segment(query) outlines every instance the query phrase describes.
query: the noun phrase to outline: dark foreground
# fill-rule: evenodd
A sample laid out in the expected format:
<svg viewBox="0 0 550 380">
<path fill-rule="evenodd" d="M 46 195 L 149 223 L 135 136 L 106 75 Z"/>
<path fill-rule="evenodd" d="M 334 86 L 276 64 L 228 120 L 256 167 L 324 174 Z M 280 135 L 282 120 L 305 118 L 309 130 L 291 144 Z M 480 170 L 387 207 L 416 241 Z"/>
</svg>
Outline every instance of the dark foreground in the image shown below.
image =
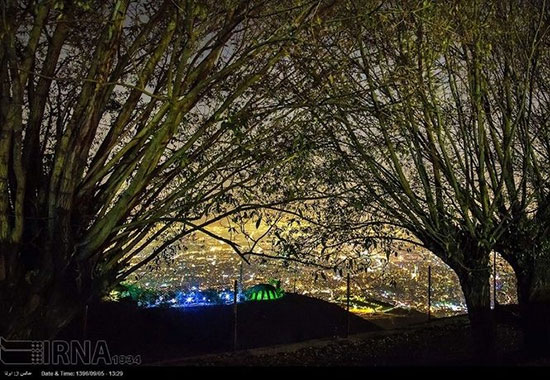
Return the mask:
<svg viewBox="0 0 550 380">
<path fill-rule="evenodd" d="M 191 356 L 232 351 L 234 347 L 234 310 L 232 305 L 226 305 L 184 308 L 159 308 L 141 309 L 130 303 L 101 303 L 89 307 L 85 331 L 83 316 L 78 317 L 61 337 L 67 339 L 82 339 L 84 335 L 91 340 L 106 340 L 110 350 L 117 354 L 139 354 L 145 364 L 171 361 Z M 237 349 L 246 349 L 293 343 L 315 339 L 342 336 L 347 333 L 347 312 L 337 305 L 301 295 L 287 294 L 283 299 L 239 304 L 237 318 Z M 350 334 L 381 330 L 378 326 L 350 313 Z"/>
<path fill-rule="evenodd" d="M 170 364 L 176 365 L 197 366 L 369 366 L 476 366 L 485 365 L 512 366 L 523 365 L 546 366 L 550 365 L 550 357 L 527 355 L 522 348 L 522 336 L 517 326 L 499 322 L 495 351 L 484 356 L 475 353 L 467 316 L 459 316 L 402 328 L 355 335 L 345 339 L 318 340 L 291 345 L 243 351 L 232 353 L 191 358 Z"/>
<path fill-rule="evenodd" d="M 129 304 L 100 304 L 89 308 L 86 332 L 88 340 L 105 339 L 112 352 L 119 354 L 140 354 L 144 364 L 159 366 L 405 366 L 447 365 L 454 366 L 485 365 L 513 366 L 518 365 L 550 365 L 550 356 L 527 354 L 523 348 L 523 337 L 513 308 L 500 309 L 495 315 L 497 330 L 495 349 L 486 353 L 475 352 L 470 327 L 466 316 L 439 319 L 428 322 L 418 313 L 405 313 L 391 321 L 369 321 L 350 314 L 350 335 L 346 339 L 347 313 L 339 306 L 308 297 L 290 294 L 280 300 L 240 304 L 238 310 L 237 351 L 233 352 L 234 337 L 233 306 L 215 306 L 180 309 L 139 309 Z M 82 324 L 77 322 L 65 333 L 65 337 L 78 337 L 82 332 Z"/>
</svg>

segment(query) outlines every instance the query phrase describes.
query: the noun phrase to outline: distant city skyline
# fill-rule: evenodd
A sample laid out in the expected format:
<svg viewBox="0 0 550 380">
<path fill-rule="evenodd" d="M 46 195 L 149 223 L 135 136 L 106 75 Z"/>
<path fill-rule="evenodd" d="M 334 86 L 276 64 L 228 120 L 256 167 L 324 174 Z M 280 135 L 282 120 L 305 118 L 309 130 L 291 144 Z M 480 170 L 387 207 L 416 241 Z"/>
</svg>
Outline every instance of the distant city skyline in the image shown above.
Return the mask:
<svg viewBox="0 0 550 380">
<path fill-rule="evenodd" d="M 162 261 L 157 268 L 145 267 L 129 278 L 129 282 L 135 282 L 143 287 L 157 290 L 164 289 L 170 290 L 195 288 L 203 290 L 208 289 L 231 289 L 235 280 L 240 280 L 242 262 L 242 286 L 246 288 L 259 283 L 265 283 L 272 279 L 281 280 L 281 285 L 284 290 L 335 302 L 344 297 L 346 290 L 346 278 L 327 270 L 323 271 L 325 278 L 319 275 L 315 281 L 316 268 L 297 263 L 293 263 L 286 267 L 281 260 L 268 260 L 252 257 L 248 266 L 228 245 L 203 235 L 188 244 L 187 249 L 174 254 L 170 265 Z M 423 312 L 427 312 L 428 265 L 432 265 L 432 307 L 431 311 L 434 316 L 447 316 L 466 312 L 466 305 L 456 276 L 452 270 L 439 259 L 425 250 L 411 252 L 404 252 L 390 258 L 387 264 L 385 254 L 377 253 L 372 255 L 372 264 L 367 273 L 354 274 L 351 279 L 351 291 L 352 295 L 391 303 L 398 306 L 414 309 Z M 497 254 L 497 300 L 499 304 L 517 303 L 514 274 L 511 267 Z"/>
</svg>

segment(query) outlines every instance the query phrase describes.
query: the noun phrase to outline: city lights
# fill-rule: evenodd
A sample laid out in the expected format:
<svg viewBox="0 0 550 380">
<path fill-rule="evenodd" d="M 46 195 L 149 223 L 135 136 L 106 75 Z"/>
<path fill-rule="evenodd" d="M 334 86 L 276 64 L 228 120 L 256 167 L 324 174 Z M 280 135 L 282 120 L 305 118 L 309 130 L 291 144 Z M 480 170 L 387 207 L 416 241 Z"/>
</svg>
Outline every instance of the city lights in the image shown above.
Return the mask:
<svg viewBox="0 0 550 380">
<path fill-rule="evenodd" d="M 143 269 L 137 277 L 129 280 L 140 287 L 166 293 L 190 290 L 182 297 L 176 297 L 179 301 L 170 305 L 174 307 L 182 307 L 229 303 L 233 303 L 233 292 L 226 289 L 232 288 L 234 280 L 238 281 L 242 289 L 247 289 L 262 283 L 267 283 L 272 279 L 278 279 L 284 284 L 284 290 L 290 293 L 294 292 L 340 304 L 342 304 L 346 289 L 345 278 L 336 273 L 328 274 L 325 279 L 315 279 L 316 268 L 302 265 L 285 266 L 278 260 L 263 262 L 251 259 L 251 265 L 243 264 L 240 258 L 228 247 L 214 240 L 205 237 L 195 243 L 180 257 L 177 265 L 162 265 L 154 270 Z M 390 310 L 390 307 L 372 306 L 372 302 L 381 302 L 389 305 L 426 312 L 427 308 L 427 297 L 428 265 L 432 265 L 432 302 L 431 311 L 434 316 L 448 316 L 466 312 L 466 305 L 456 276 L 443 262 L 426 252 L 402 253 L 388 262 L 383 254 L 373 257 L 373 264 L 367 272 L 353 274 L 351 278 L 351 295 L 358 301 L 351 310 L 360 314 L 371 312 L 380 313 Z M 499 260 L 497 279 L 497 299 L 501 304 L 515 302 L 515 281 L 511 268 Z M 166 303 L 154 303 L 150 305 L 161 306 Z M 240 295 L 239 301 L 243 300 L 245 295 Z M 242 276 L 239 270 L 243 265 Z"/>
</svg>

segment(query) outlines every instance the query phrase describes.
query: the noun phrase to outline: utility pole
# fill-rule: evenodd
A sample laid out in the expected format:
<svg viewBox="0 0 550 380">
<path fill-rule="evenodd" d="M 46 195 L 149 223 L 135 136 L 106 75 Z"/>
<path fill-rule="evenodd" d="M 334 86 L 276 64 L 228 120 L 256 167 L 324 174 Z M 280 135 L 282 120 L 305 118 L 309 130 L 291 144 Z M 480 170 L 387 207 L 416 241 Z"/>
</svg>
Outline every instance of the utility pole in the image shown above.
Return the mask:
<svg viewBox="0 0 550 380">
<path fill-rule="evenodd" d="M 234 309 L 233 307 L 234 321 L 233 342 L 233 350 L 236 351 L 238 346 L 238 337 L 237 335 L 238 331 L 237 326 L 238 328 L 238 321 L 237 317 L 238 317 L 237 311 L 238 303 L 238 282 L 236 279 L 234 282 Z"/>
<path fill-rule="evenodd" d="M 496 277 L 497 272 L 496 261 L 496 251 L 493 251 L 493 308 L 496 309 L 497 305 L 497 296 Z"/>
<path fill-rule="evenodd" d="M 431 307 L 432 287 L 432 280 L 431 265 L 429 265 L 428 268 L 428 321 L 432 320 L 431 319 Z"/>
<path fill-rule="evenodd" d="M 241 294 L 243 289 L 242 288 L 244 283 L 243 280 L 243 263 L 241 259 L 240 266 L 239 275 L 239 279 L 238 294 Z"/>
<path fill-rule="evenodd" d="M 348 337 L 350 332 L 350 274 L 348 271 L 347 277 L 347 281 L 346 300 L 346 309 L 347 313 L 346 330 L 346 337 Z"/>
</svg>

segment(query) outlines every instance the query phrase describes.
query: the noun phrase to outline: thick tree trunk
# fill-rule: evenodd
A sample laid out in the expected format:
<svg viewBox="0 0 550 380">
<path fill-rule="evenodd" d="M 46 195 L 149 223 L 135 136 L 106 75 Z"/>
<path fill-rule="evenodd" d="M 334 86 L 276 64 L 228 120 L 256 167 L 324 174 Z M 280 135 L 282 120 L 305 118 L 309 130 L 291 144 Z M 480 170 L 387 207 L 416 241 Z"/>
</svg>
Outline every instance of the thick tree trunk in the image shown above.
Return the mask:
<svg viewBox="0 0 550 380">
<path fill-rule="evenodd" d="M 10 311 L 6 314 L 7 319 L 2 336 L 11 339 L 28 339 L 32 340 L 41 339 L 53 339 L 63 327 L 70 323 L 80 309 L 80 302 L 67 298 L 65 292 L 56 290 L 47 295 L 45 299 L 36 294 L 30 295 L 21 293 L 20 297 L 27 297 L 27 301 L 18 307 L 12 307 Z"/>
<path fill-rule="evenodd" d="M 492 357 L 494 352 L 495 326 L 493 314 L 490 308 L 490 281 L 489 283 L 490 272 L 488 268 L 485 270 L 479 270 L 475 272 L 465 272 L 459 274 L 459 278 L 467 306 L 477 357 L 482 361 L 486 361 L 486 359 Z"/>
<path fill-rule="evenodd" d="M 100 298 L 101 295 L 115 283 L 114 277 L 96 278 L 97 282 L 92 288 L 90 280 L 81 280 L 86 276 L 87 270 L 73 270 L 62 273 L 56 273 L 40 286 L 25 284 L 25 279 L 21 279 L 16 286 L 0 283 L 0 311 L 0 335 L 8 339 L 52 339 L 77 316 L 86 304 Z"/>
<path fill-rule="evenodd" d="M 428 238 L 421 239 L 427 248 L 440 258 L 455 272 L 458 277 L 466 303 L 476 354 L 481 363 L 487 363 L 492 357 L 494 353 L 495 329 L 494 317 L 490 307 L 490 280 L 491 271 L 489 265 L 489 257 L 490 249 L 480 244 L 477 239 L 473 239 L 469 234 L 459 230 L 453 233 L 454 237 L 444 249 L 438 243 Z"/>
<path fill-rule="evenodd" d="M 524 267 L 515 268 L 517 279 L 518 300 L 520 305 L 521 318 L 525 337 L 525 343 L 528 349 L 534 352 L 548 352 L 550 349 L 550 251 L 537 254 L 535 260 L 523 261 Z"/>
<path fill-rule="evenodd" d="M 33 271 L 21 271 L 18 277 L 11 277 L 9 282 L 5 281 L 0 282 L 0 304 L 1 312 L 0 335 L 12 339 L 52 339 L 66 325 L 70 322 L 88 298 L 88 294 L 75 281 L 79 276 L 85 276 L 83 272 L 78 273 L 74 270 L 56 271 L 46 265 L 39 269 L 41 273 L 33 274 Z"/>
<path fill-rule="evenodd" d="M 65 261 L 53 262 L 47 252 L 49 248 L 45 248 L 40 260 L 29 266 L 25 258 L 29 252 L 23 252 L 14 247 L 8 256 L 23 258 L 8 266 L 7 276 L 0 283 L 0 336 L 10 339 L 53 339 L 59 331 L 70 322 L 86 302 L 95 294 L 91 285 L 91 271 L 88 267 Z"/>
</svg>

